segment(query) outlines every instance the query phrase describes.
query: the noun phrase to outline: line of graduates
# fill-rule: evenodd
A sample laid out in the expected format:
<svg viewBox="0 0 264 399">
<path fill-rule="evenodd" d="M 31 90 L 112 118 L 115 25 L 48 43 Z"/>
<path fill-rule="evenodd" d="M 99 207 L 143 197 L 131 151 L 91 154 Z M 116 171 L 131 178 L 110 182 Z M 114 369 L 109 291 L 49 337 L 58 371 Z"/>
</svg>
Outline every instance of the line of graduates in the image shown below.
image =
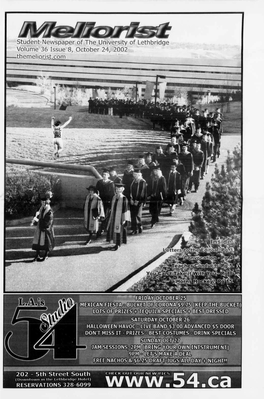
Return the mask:
<svg viewBox="0 0 264 399">
<path fill-rule="evenodd" d="M 220 153 L 220 139 L 216 143 L 211 129 L 207 125 L 202 129 L 199 124 L 188 140 L 184 141 L 182 133 L 177 130 L 164 150 L 162 146 L 157 146 L 154 153 L 149 152 L 139 155 L 136 161 L 128 160 L 122 178 L 118 175 L 115 167 L 103 170 L 102 177 L 95 186 L 87 187 L 89 193 L 86 198 L 84 208 L 84 225 L 89 234 L 87 243 L 91 243 L 93 235 L 100 236 L 105 232 L 107 241 L 114 243 L 113 250 L 117 250 L 123 243 L 127 243 L 127 229 L 129 221 L 132 235 L 143 233 L 142 218 L 143 207 L 148 203 L 151 217 L 151 229 L 158 223 L 163 203 L 168 203 L 170 211 L 171 216 L 176 207 L 183 204 L 187 194 L 194 188 L 194 193 L 199 189 L 200 181 L 208 171 L 210 161 L 214 162 L 216 158 Z"/>
<path fill-rule="evenodd" d="M 149 152 L 139 155 L 137 161 L 129 160 L 121 178 L 114 167 L 104 170 L 101 178 L 95 186 L 88 187 L 88 194 L 85 200 L 84 209 L 84 225 L 89 234 L 87 243 L 91 243 L 93 235 L 100 236 L 106 231 L 106 240 L 115 244 L 111 249 L 117 250 L 123 243 L 127 243 L 127 227 L 129 221 L 132 235 L 143 233 L 142 218 L 143 208 L 148 201 L 151 218 L 151 229 L 158 222 L 162 207 L 164 202 L 168 204 L 172 215 L 177 205 L 183 205 L 186 196 L 193 188 L 196 193 L 201 181 L 208 172 L 210 161 L 215 162 L 220 153 L 221 139 L 221 129 L 222 115 L 219 108 L 213 115 L 205 111 L 203 115 L 196 114 L 196 118 L 189 118 L 184 128 L 177 119 L 172 129 L 171 139 L 164 151 L 162 146 L 157 146 L 154 153 Z M 37 251 L 33 261 L 44 261 L 48 259 L 49 252 L 54 248 L 55 243 L 53 223 L 53 214 L 50 204 L 53 192 L 48 191 L 41 196 L 41 205 L 32 222 L 36 227 L 32 245 L 32 249 Z M 41 259 L 40 252 L 45 253 Z"/>
<path fill-rule="evenodd" d="M 175 126 L 179 126 L 183 132 L 187 130 L 186 134 L 193 134 L 196 127 L 200 125 L 202 129 L 206 126 L 207 122 L 213 125 L 217 125 L 220 129 L 222 118 L 222 114 L 220 108 L 216 108 L 215 111 L 211 112 L 206 108 L 200 111 L 198 108 L 190 105 L 185 105 L 181 106 L 165 101 L 155 104 L 149 100 L 141 99 L 137 101 L 130 99 L 94 99 L 90 98 L 88 102 L 89 103 L 88 112 L 92 113 L 110 115 L 117 115 L 122 118 L 124 116 L 133 116 L 137 118 L 142 118 L 151 119 L 153 126 L 153 130 L 157 124 L 163 130 L 175 132 Z"/>
</svg>

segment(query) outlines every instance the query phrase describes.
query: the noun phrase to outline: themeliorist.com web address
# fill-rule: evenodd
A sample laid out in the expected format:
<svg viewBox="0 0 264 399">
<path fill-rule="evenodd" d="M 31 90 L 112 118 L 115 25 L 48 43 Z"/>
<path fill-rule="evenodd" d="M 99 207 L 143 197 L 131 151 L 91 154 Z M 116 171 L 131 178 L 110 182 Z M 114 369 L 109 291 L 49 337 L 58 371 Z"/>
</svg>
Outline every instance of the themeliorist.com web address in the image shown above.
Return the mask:
<svg viewBox="0 0 264 399">
<path fill-rule="evenodd" d="M 21 54 L 17 54 L 16 58 L 17 57 L 19 59 L 39 59 L 48 60 L 63 59 L 67 59 L 67 56 L 63 54 L 64 55 L 60 54 L 45 54 L 41 55 L 37 54 L 25 54 L 27 55 Z"/>
</svg>

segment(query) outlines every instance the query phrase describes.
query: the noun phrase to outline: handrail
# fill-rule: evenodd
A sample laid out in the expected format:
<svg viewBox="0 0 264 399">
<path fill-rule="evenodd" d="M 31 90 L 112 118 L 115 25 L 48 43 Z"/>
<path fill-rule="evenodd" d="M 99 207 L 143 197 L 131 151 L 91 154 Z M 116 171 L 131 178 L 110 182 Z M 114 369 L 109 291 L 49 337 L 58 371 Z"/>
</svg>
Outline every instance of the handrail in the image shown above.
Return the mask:
<svg viewBox="0 0 264 399">
<path fill-rule="evenodd" d="M 96 178 L 101 179 L 102 177 L 99 173 L 93 166 L 89 165 L 75 165 L 56 163 L 52 163 L 37 161 L 35 161 L 27 159 L 16 159 L 6 158 L 6 163 L 16 164 L 27 165 L 36 166 L 40 166 L 48 168 L 63 169 L 70 170 L 91 172 Z"/>
</svg>

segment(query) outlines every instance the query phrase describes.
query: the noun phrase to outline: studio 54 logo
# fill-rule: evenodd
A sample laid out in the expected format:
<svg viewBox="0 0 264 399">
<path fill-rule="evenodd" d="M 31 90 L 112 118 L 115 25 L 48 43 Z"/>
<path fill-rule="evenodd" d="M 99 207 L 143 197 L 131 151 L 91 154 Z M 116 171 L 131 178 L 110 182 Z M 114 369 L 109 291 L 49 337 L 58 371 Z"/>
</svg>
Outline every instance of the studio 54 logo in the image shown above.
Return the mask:
<svg viewBox="0 0 264 399">
<path fill-rule="evenodd" d="M 53 359 L 77 359 L 78 350 L 82 349 L 86 349 L 86 345 L 78 345 L 77 340 L 77 306 L 72 298 L 63 298 L 58 300 L 58 308 L 52 313 L 48 313 L 48 308 L 45 303 L 45 300 L 41 298 L 29 298 L 26 302 L 20 296 L 11 321 L 15 331 L 9 331 L 6 335 L 4 341 L 5 348 L 9 355 L 18 360 L 25 361 L 34 361 L 45 356 L 51 351 L 53 351 Z M 23 348 L 23 354 L 19 353 L 19 347 Z"/>
</svg>

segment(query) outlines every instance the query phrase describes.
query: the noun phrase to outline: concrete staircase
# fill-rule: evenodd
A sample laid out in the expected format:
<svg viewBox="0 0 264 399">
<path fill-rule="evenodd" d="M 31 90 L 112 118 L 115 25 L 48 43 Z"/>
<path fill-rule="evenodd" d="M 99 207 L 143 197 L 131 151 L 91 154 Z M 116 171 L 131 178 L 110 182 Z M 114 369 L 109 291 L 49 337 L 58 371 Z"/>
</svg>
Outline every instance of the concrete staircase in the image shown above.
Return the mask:
<svg viewBox="0 0 264 399">
<path fill-rule="evenodd" d="M 81 209 L 65 208 L 60 208 L 54 215 L 55 247 L 52 252 L 52 257 L 70 256 L 77 255 L 87 254 L 87 250 L 91 251 L 90 246 L 85 246 L 88 236 L 88 234 L 83 225 L 83 212 Z M 17 226 L 6 226 L 5 245 L 5 257 L 6 261 L 33 259 L 35 252 L 31 248 L 35 227 L 30 226 L 30 221 Z M 150 218 L 148 207 L 143 210 L 143 227 L 146 226 L 149 228 Z M 106 236 L 103 235 L 94 241 L 97 245 L 107 245 L 106 240 Z M 163 213 L 169 213 L 166 204 L 164 204 Z M 187 208 L 187 202 L 184 207 Z"/>
<path fill-rule="evenodd" d="M 61 209 L 54 214 L 54 226 L 56 245 L 52 255 L 60 254 L 61 256 L 80 248 L 80 245 L 85 244 L 87 237 L 87 233 L 83 225 L 83 214 L 82 210 L 74 209 Z M 24 258 L 31 258 L 35 253 L 31 248 L 34 232 L 34 227 L 29 226 L 30 223 L 25 223 L 21 225 L 9 227 L 6 228 L 5 246 L 6 252 L 6 260 L 12 260 Z"/>
</svg>

